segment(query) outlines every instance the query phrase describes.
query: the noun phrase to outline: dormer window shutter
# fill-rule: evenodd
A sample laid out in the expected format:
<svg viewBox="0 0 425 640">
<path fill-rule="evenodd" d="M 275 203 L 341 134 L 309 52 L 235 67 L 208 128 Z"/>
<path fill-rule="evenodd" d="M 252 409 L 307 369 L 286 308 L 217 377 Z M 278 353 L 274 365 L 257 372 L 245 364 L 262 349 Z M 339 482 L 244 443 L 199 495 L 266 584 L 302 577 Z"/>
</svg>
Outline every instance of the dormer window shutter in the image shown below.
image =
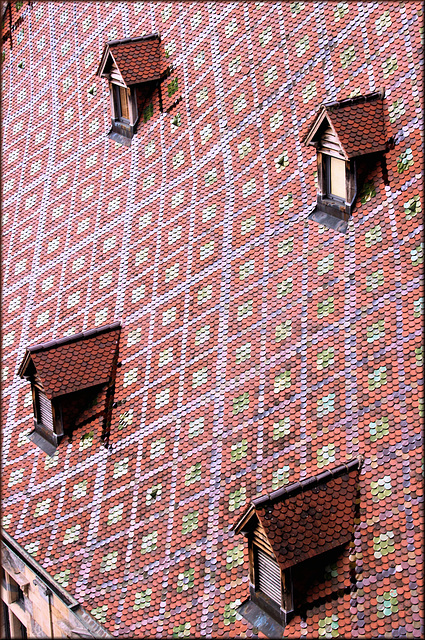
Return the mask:
<svg viewBox="0 0 425 640">
<path fill-rule="evenodd" d="M 257 562 L 257 587 L 260 591 L 268 596 L 274 602 L 280 606 L 282 605 L 282 579 L 280 567 L 276 561 L 258 547 L 254 546 Z"/>
<path fill-rule="evenodd" d="M 40 389 L 36 389 L 36 402 L 38 407 L 39 413 L 39 419 L 40 423 L 49 429 L 53 432 L 54 430 L 52 407 L 51 401 L 47 397 Z"/>
</svg>

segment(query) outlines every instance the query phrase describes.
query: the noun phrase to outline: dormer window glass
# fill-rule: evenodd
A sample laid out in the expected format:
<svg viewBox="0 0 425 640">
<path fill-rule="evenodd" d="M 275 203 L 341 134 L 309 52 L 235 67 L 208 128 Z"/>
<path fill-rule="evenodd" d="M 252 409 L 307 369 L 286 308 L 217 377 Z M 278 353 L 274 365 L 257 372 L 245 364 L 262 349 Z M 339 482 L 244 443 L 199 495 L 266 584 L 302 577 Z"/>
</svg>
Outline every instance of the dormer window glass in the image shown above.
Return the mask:
<svg viewBox="0 0 425 640">
<path fill-rule="evenodd" d="M 127 123 L 130 123 L 129 101 L 130 97 L 130 91 L 126 88 L 112 83 L 111 86 L 113 92 L 115 111 L 115 119 L 120 120 Z"/>
<path fill-rule="evenodd" d="M 324 155 L 325 163 L 326 161 L 327 185 L 327 193 L 328 197 L 345 203 L 346 199 L 346 162 L 338 158 Z"/>
</svg>

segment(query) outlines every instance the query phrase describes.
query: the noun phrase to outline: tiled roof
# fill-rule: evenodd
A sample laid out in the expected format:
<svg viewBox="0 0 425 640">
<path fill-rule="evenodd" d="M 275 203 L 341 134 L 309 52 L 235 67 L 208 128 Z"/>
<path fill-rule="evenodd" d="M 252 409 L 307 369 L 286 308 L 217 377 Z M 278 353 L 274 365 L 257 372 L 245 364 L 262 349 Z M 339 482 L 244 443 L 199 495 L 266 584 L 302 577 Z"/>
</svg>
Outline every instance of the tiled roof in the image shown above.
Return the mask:
<svg viewBox="0 0 425 640">
<path fill-rule="evenodd" d="M 380 151 L 385 151 L 387 138 L 384 115 L 382 94 L 376 93 L 322 105 L 320 110 L 309 129 L 311 131 L 316 128 L 317 123 L 326 117 L 336 133 L 347 157 L 350 158 Z M 309 131 L 303 140 L 309 145 Z"/>
<path fill-rule="evenodd" d="M 349 541 L 352 536 L 354 523 L 358 473 L 360 460 L 356 459 L 301 482 L 295 483 L 252 501 L 251 511 L 257 515 L 266 533 L 281 568 L 283 570 L 326 551 L 330 550 Z"/>
<path fill-rule="evenodd" d="M 161 50 L 161 44 L 157 35 L 147 37 L 108 42 L 106 46 L 101 60 L 105 60 L 105 53 L 111 53 L 125 82 L 128 86 L 139 83 L 143 83 L 160 78 L 162 69 Z"/>
<path fill-rule="evenodd" d="M 235 611 L 249 593 L 247 544 L 228 527 L 245 509 L 246 497 L 263 494 L 363 454 L 359 516 L 352 549 L 346 545 L 336 572 L 316 587 L 304 619 L 296 613 L 284 632 L 295 638 L 323 635 L 421 638 L 423 534 L 422 428 L 418 418 L 423 399 L 422 209 L 421 171 L 423 148 L 418 118 L 422 84 L 421 2 L 371 2 L 365 3 L 109 2 L 32 3 L 23 34 L 16 30 L 4 48 L 3 279 L 3 468 L 2 501 L 4 526 L 114 637 L 252 637 L 253 629 Z M 52 460 L 27 439 L 33 416 L 28 384 L 13 374 L 26 346 L 120 319 L 123 323 L 110 427 L 110 451 L 104 447 L 102 421 L 97 417 L 62 440 Z M 306 218 L 317 194 L 311 148 L 298 145 L 301 127 L 325 102 L 347 96 L 355 86 L 363 95 L 370 91 L 371 76 L 387 90 L 384 106 L 396 143 L 385 155 L 390 187 L 384 186 L 381 162 L 369 164 L 357 197 L 362 210 L 349 221 L 346 238 Z M 102 81 L 96 76 L 97 91 L 86 95 L 100 60 L 91 57 L 98 44 L 123 35 L 159 30 L 174 70 L 153 96 L 140 120 L 131 151 L 108 140 L 109 108 Z M 358 589 L 340 595 L 350 570 Z M 59 90 L 52 95 L 52 75 L 37 71 L 46 65 L 53 71 Z"/>
<path fill-rule="evenodd" d="M 110 378 L 114 358 L 119 340 L 120 330 L 120 323 L 115 323 L 97 329 L 77 334 L 55 341 L 29 347 L 18 373 L 21 377 L 25 375 L 32 362 L 42 382 L 46 394 L 49 399 L 108 382 Z"/>
</svg>

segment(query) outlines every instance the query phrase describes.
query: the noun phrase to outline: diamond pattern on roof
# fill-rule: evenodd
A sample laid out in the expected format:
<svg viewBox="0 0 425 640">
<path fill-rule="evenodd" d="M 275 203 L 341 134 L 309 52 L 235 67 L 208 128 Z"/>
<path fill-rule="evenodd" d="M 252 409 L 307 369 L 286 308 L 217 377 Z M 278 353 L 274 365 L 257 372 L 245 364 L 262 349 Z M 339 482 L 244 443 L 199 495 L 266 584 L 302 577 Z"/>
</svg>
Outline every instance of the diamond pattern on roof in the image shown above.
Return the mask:
<svg viewBox="0 0 425 640">
<path fill-rule="evenodd" d="M 245 509 L 244 498 L 292 484 L 347 459 L 363 454 L 359 522 L 337 565 L 315 589 L 302 619 L 298 612 L 285 629 L 287 637 L 422 637 L 423 455 L 420 415 L 423 409 L 423 296 L 420 99 L 423 89 L 422 2 L 246 2 L 73 2 L 24 3 L 25 23 L 5 42 L 3 68 L 4 129 L 3 222 L 2 504 L 4 528 L 115 637 L 253 637 L 254 631 L 236 612 L 249 592 L 247 549 L 242 536 L 235 536 L 228 526 Z M 25 347 L 118 320 L 123 323 L 110 429 L 111 450 L 104 448 L 103 423 L 97 416 L 62 441 L 52 459 L 27 439 L 33 419 L 29 385 L 14 374 Z M 389 186 L 384 186 L 381 162 L 369 163 L 346 236 L 305 220 L 316 195 L 314 149 L 303 145 L 301 130 L 323 104 L 385 85 L 384 112 L 396 145 L 386 153 Z M 144 105 L 130 151 L 108 139 L 109 109 L 105 83 L 96 74 L 103 42 L 158 32 L 174 71 Z M 66 530 L 80 523 L 79 540 L 64 545 Z M 34 517 L 38 502 L 51 498 L 49 513 Z M 118 550 L 116 569 L 108 570 L 103 558 Z M 341 595 L 348 574 L 356 590 Z M 12 25 L 19 17 L 12 2 Z"/>
</svg>

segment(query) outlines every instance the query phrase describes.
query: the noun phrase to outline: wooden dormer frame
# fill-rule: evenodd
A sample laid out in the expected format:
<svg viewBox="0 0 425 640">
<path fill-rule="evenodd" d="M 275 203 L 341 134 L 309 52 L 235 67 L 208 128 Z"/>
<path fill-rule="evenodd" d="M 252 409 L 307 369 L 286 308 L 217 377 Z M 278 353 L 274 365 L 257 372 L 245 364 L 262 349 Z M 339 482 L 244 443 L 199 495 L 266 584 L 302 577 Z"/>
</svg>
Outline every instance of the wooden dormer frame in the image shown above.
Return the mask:
<svg viewBox="0 0 425 640">
<path fill-rule="evenodd" d="M 112 62 L 112 64 L 108 74 L 102 73 L 102 77 L 108 78 L 109 83 L 111 116 L 113 123 L 117 121 L 134 127 L 136 124 L 138 119 L 137 100 L 134 86 L 130 87 L 126 84 L 118 67 L 111 51 L 109 51 L 104 65 L 104 67 L 110 55 Z M 128 118 L 123 117 L 122 113 L 117 110 L 116 102 L 116 98 L 114 95 L 115 90 L 114 87 L 119 88 L 120 96 L 119 100 L 121 101 L 121 90 L 124 89 L 127 93 L 127 102 L 129 114 Z"/>
<path fill-rule="evenodd" d="M 125 79 L 125 68 L 122 73 L 113 52 L 114 45 L 125 44 L 146 40 L 160 40 L 158 33 L 145 37 L 124 39 L 111 41 L 105 44 L 100 63 L 96 72 L 97 76 L 108 80 L 110 97 L 111 127 L 108 137 L 125 146 L 130 146 L 132 138 L 135 134 L 142 108 L 144 91 L 151 92 L 160 79 L 156 74 L 143 80 L 137 80 L 133 77 Z M 121 104 L 121 97 L 118 98 L 118 88 L 127 90 L 129 118 L 124 118 L 117 107 L 117 103 Z"/>
<path fill-rule="evenodd" d="M 137 105 L 137 90 L 135 85 L 128 86 L 125 82 L 119 69 L 112 53 L 108 48 L 105 52 L 97 74 L 108 80 L 109 84 L 110 107 L 111 117 L 111 129 L 108 135 L 117 141 L 129 146 L 135 131 L 139 117 Z M 128 118 L 124 117 L 121 112 L 121 106 L 117 107 L 117 103 L 121 104 L 122 97 L 121 96 L 122 88 L 127 92 Z M 110 57 L 112 63 L 109 72 L 105 73 L 104 69 Z"/>
<path fill-rule="evenodd" d="M 127 86 L 124 80 L 113 55 L 111 51 L 109 51 L 109 55 L 112 60 L 112 65 L 108 74 L 102 74 L 102 77 L 107 77 L 109 81 L 115 84 L 120 85 L 124 87 L 128 87 Z"/>
<path fill-rule="evenodd" d="M 350 218 L 357 194 L 357 169 L 356 160 L 348 157 L 331 122 L 327 116 L 324 110 L 305 140 L 306 144 L 310 144 L 316 148 L 317 158 L 317 181 L 318 185 L 317 198 L 317 206 L 323 211 L 345 222 Z M 345 162 L 345 198 L 334 197 L 330 189 L 330 169 L 333 158 Z"/>
<path fill-rule="evenodd" d="M 31 383 L 31 388 L 34 422 L 34 429 L 27 437 L 49 455 L 53 455 L 58 445 L 65 435 L 72 436 L 73 431 L 87 420 L 102 417 L 103 425 L 102 440 L 109 438 L 109 427 L 111 416 L 121 328 L 120 321 L 114 323 L 47 342 L 27 347 L 25 354 L 17 372 L 18 376 Z M 100 401 L 99 412 L 94 414 L 93 406 Z M 97 361 L 99 366 L 92 367 L 93 358 Z"/>
<path fill-rule="evenodd" d="M 293 595 L 291 569 L 281 571 L 265 530 L 252 507 L 234 528 L 237 533 L 242 532 L 247 537 L 249 561 L 249 583 L 250 601 L 267 614 L 283 630 L 293 614 Z M 281 585 L 280 603 L 260 588 L 259 563 L 259 556 L 261 552 L 277 565 L 280 573 Z"/>
<path fill-rule="evenodd" d="M 388 141 L 385 141 L 385 123 L 382 105 L 386 90 L 382 89 L 366 95 L 349 98 L 336 102 L 322 104 L 314 120 L 303 139 L 303 144 L 316 148 L 317 158 L 317 203 L 315 209 L 310 213 L 309 218 L 342 233 L 346 233 L 348 221 L 351 217 L 364 174 L 370 167 L 371 157 L 384 153 L 388 150 Z M 345 198 L 339 197 L 331 192 L 329 179 L 333 158 L 345 162 Z M 375 136 L 370 137 L 371 117 L 381 126 Z M 375 111 L 368 114 L 360 112 L 367 103 L 375 105 Z M 351 113 L 354 121 L 340 115 L 346 113 L 345 109 L 361 109 Z"/>
<path fill-rule="evenodd" d="M 336 559 L 353 539 L 358 496 L 359 492 L 358 477 L 363 458 L 359 457 L 322 472 L 253 499 L 231 529 L 237 534 L 241 533 L 247 538 L 249 559 L 249 597 L 238 607 L 238 613 L 269 638 L 283 637 L 285 627 L 296 612 L 300 612 L 306 604 L 305 593 L 313 579 L 325 579 L 325 566 Z M 265 582 L 258 579 L 258 570 L 265 571 Z M 278 588 L 278 571 L 280 571 L 281 591 L 279 597 Z M 340 525 L 336 528 L 335 521 Z"/>
</svg>

